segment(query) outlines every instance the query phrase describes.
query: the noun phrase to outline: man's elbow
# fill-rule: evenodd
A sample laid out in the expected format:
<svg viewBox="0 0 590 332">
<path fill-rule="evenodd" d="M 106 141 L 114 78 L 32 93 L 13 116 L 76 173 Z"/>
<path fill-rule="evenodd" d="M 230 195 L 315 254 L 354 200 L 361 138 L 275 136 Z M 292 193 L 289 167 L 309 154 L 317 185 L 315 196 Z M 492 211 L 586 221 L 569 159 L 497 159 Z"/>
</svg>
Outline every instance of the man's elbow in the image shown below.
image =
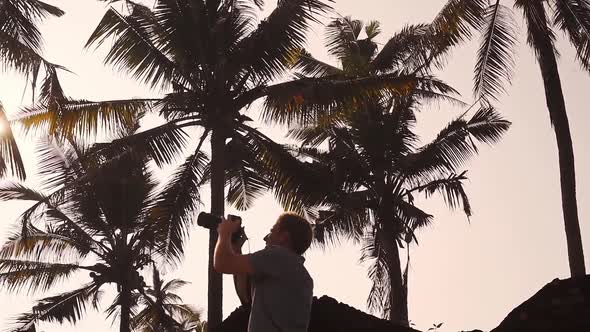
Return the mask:
<svg viewBox="0 0 590 332">
<path fill-rule="evenodd" d="M 214 259 L 214 265 L 213 263 L 214 270 L 218 273 L 228 273 L 227 266 L 228 265 L 223 263 L 223 262 L 218 259 Z"/>
</svg>

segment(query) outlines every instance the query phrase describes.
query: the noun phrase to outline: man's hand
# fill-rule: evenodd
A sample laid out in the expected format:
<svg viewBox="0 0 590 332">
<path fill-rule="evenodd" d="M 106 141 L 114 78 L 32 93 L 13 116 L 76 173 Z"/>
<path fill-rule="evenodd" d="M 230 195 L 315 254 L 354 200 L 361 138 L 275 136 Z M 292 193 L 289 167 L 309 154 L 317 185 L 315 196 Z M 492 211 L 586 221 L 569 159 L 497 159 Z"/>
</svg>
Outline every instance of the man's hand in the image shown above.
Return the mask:
<svg viewBox="0 0 590 332">
<path fill-rule="evenodd" d="M 231 238 L 231 235 L 235 232 L 239 230 L 241 226 L 241 220 L 233 221 L 226 219 L 227 218 L 222 218 L 222 222 L 218 225 L 217 230 L 218 233 L 220 238 L 225 238 L 223 239 Z"/>
<path fill-rule="evenodd" d="M 246 242 L 247 238 L 247 237 L 244 232 L 238 239 L 232 238 L 232 243 L 231 241 L 232 249 L 233 249 L 235 253 L 237 253 L 241 254 L 242 252 L 242 247 L 245 242 Z"/>
<path fill-rule="evenodd" d="M 253 269 L 249 260 L 246 256 L 234 252 L 235 244 L 231 243 L 231 235 L 240 229 L 241 225 L 241 221 L 231 221 L 223 218 L 217 229 L 219 236 L 216 246 L 214 256 L 214 267 L 217 272 L 231 274 L 253 274 Z M 241 249 L 244 239 L 240 239 L 237 243 Z"/>
</svg>

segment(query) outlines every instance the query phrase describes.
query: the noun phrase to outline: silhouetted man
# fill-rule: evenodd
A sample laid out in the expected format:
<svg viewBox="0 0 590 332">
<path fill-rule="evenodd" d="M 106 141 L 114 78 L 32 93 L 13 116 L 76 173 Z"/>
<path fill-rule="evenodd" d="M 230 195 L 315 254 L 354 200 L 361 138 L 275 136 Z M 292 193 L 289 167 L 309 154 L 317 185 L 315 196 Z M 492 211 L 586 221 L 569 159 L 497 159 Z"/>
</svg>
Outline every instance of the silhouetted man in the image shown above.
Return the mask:
<svg viewBox="0 0 590 332">
<path fill-rule="evenodd" d="M 253 253 L 244 255 L 240 253 L 243 240 L 231 245 L 231 235 L 241 227 L 241 222 L 224 219 L 218 226 L 219 237 L 216 246 L 214 258 L 214 268 L 221 273 L 232 274 L 240 277 L 234 278 L 237 292 L 242 302 L 249 302 L 248 282 L 245 277 L 250 276 L 252 286 L 251 309 L 248 327 L 248 332 L 306 332 L 308 327 L 312 301 L 313 287 L 313 281 L 304 265 L 305 259 L 301 256 L 310 246 L 312 239 L 312 227 L 308 221 L 295 213 L 288 212 L 280 215 L 267 236 L 265 236 L 266 248 Z"/>
</svg>

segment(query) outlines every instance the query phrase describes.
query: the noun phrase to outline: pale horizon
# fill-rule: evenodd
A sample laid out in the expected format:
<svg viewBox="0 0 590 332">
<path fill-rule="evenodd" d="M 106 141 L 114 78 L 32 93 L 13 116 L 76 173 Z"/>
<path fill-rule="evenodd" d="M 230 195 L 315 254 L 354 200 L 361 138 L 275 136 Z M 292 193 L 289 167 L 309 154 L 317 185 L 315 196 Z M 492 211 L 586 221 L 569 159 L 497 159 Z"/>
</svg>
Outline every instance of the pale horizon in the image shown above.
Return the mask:
<svg viewBox="0 0 590 332">
<path fill-rule="evenodd" d="M 439 198 L 421 202 L 421 206 L 436 217 L 433 226 L 418 233 L 419 246 L 412 245 L 409 281 L 409 317 L 417 329 L 425 331 L 435 323 L 443 323 L 440 332 L 480 329 L 485 331 L 496 327 L 510 311 L 555 278 L 569 278 L 569 271 L 559 187 L 559 175 L 555 136 L 550 125 L 540 73 L 531 51 L 526 44 L 523 29 L 520 25 L 519 48 L 513 81 L 497 104 L 499 112 L 513 124 L 500 143 L 492 147 L 482 147 L 479 155 L 465 166 L 469 180 L 466 187 L 473 207 L 473 215 L 468 221 L 461 211 L 450 212 Z M 62 73 L 60 77 L 66 94 L 71 97 L 100 100 L 159 96 L 156 92 L 102 64 L 106 48 L 85 50 L 83 46 L 107 8 L 104 3 L 93 0 L 46 0 L 67 12 L 62 18 L 51 18 L 40 27 L 45 40 L 45 58 L 64 66 L 76 74 Z M 584 98 L 590 84 L 590 76 L 574 60 L 575 53 L 562 35 L 558 32 L 559 65 L 574 144 L 577 176 L 577 195 L 582 238 L 587 253 L 590 248 L 590 151 L 582 147 L 590 138 L 590 132 L 583 127 L 590 119 Z M 306 255 L 306 265 L 315 281 L 314 296 L 327 295 L 365 312 L 370 285 L 366 267 L 358 263 L 361 254 L 359 245 L 344 242 L 339 246 L 323 251 L 314 247 Z M 413 6 L 401 1 L 373 0 L 337 0 L 335 6 L 338 13 L 366 21 L 377 20 L 381 22 L 380 47 L 392 35 L 406 24 L 430 21 L 446 1 L 440 0 L 414 2 L 428 7 Z M 192 283 L 179 291 L 184 302 L 205 309 L 207 301 L 207 232 L 195 224 L 186 248 L 186 257 L 178 270 L 168 272 L 166 278 L 178 277 Z M 248 211 L 225 210 L 242 216 L 252 251 L 263 248 L 262 238 L 282 210 L 271 195 L 265 195 Z M 463 101 L 472 103 L 472 77 L 477 45 L 472 43 L 455 49 L 446 70 L 436 75 L 461 92 Z M 23 95 L 25 78 L 14 73 L 3 73 L 0 79 L 0 100 L 10 116 L 31 101 L 30 89 Z M 462 113 L 465 109 L 443 104 L 418 114 L 418 132 L 426 143 L 450 120 Z M 15 295 L 0 289 L 0 331 L 8 328 L 11 318 L 31 308 L 33 300 L 53 294 Z M 39 332 L 80 331 L 107 332 L 118 330 L 103 313 L 90 311 L 77 325 L 40 324 Z M 4 219 L 0 226 L 0 239 L 4 241 L 8 228 L 27 204 L 1 203 Z M 317 25 L 309 35 L 309 52 L 335 64 L 323 48 L 323 28 Z M 224 278 L 224 318 L 239 305 L 230 276 Z M 28 173 L 34 175 L 34 141 L 20 140 Z M 65 284 L 55 291 L 71 289 L 89 280 L 88 275 L 81 274 Z M 264 128 L 274 139 L 282 139 L 284 128 Z M 208 211 L 208 190 L 204 190 L 204 211 Z M 109 296 L 105 296 L 101 310 L 110 305 Z M 267 1 L 267 14 L 277 1 Z M 520 15 L 516 14 L 517 21 L 522 24 Z M 257 114 L 254 106 L 249 114 Z M 166 169 L 157 173 L 166 175 Z M 35 185 L 32 175 L 29 183 Z"/>
</svg>

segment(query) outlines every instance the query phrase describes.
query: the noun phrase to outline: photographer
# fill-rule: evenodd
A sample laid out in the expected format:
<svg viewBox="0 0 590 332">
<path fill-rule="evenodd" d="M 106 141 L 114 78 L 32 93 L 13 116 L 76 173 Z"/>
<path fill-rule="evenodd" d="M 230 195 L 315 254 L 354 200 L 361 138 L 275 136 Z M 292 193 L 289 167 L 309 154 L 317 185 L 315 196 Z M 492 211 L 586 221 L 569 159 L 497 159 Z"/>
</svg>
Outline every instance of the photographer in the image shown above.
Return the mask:
<svg viewBox="0 0 590 332">
<path fill-rule="evenodd" d="M 266 244 L 265 248 L 251 254 L 242 255 L 238 253 L 243 243 L 243 239 L 235 241 L 232 246 L 231 236 L 241 228 L 241 222 L 223 219 L 217 228 L 219 236 L 214 255 L 214 266 L 217 272 L 242 276 L 236 279 L 236 289 L 242 301 L 248 287 L 243 276 L 249 276 L 252 282 L 251 312 L 249 317 L 248 332 L 306 332 L 308 327 L 311 308 L 313 288 L 313 281 L 303 264 L 305 260 L 301 255 L 307 250 L 311 243 L 312 237 L 312 229 L 309 222 L 295 213 L 288 212 L 280 215 L 265 239 Z"/>
</svg>

